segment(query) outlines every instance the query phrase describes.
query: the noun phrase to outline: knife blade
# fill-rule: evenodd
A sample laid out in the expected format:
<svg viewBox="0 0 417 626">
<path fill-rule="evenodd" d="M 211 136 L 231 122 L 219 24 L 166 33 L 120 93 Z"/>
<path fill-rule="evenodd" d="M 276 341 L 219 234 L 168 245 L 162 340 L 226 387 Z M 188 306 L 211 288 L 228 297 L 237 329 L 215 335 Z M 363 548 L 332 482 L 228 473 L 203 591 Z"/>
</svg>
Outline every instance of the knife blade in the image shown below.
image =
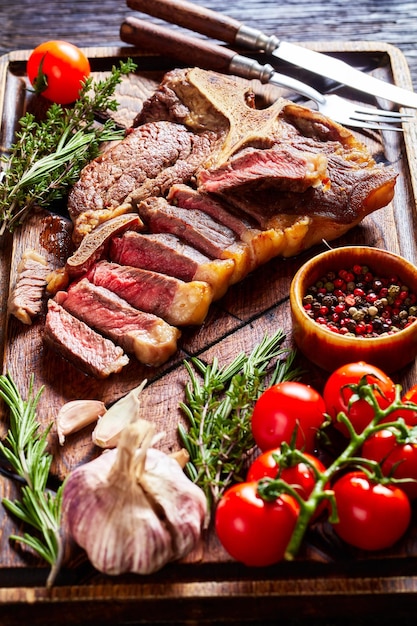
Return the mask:
<svg viewBox="0 0 417 626">
<path fill-rule="evenodd" d="M 353 115 L 347 114 L 344 106 L 336 105 L 312 87 L 293 78 L 276 72 L 271 64 L 261 64 L 254 59 L 241 55 L 230 49 L 200 38 L 185 35 L 179 31 L 132 17 L 127 17 L 122 23 L 120 29 L 121 40 L 139 47 L 142 50 L 175 59 L 184 62 L 187 66 L 192 58 L 192 64 L 202 68 L 235 75 L 249 80 L 256 79 L 263 83 L 286 88 L 316 102 L 320 111 L 325 104 L 327 112 L 334 120 L 352 127 L 369 128 L 376 128 L 375 121 L 380 129 L 379 122 L 389 123 L 392 118 L 385 117 L 382 113 L 371 120 L 365 121 L 361 117 L 357 118 Z M 278 96 L 270 93 L 268 99 L 276 100 Z M 391 125 L 390 130 L 402 130 Z"/>
<path fill-rule="evenodd" d="M 344 61 L 337 59 L 328 55 L 311 50 L 302 46 L 283 41 L 274 35 L 268 36 L 261 31 L 250 27 L 226 15 L 185 0 L 126 0 L 128 7 L 189 29 L 212 38 L 243 48 L 261 51 L 314 73 L 331 79 L 362 92 L 386 99 L 406 107 L 417 108 L 417 93 L 397 86 L 369 75 L 354 68 Z"/>
</svg>

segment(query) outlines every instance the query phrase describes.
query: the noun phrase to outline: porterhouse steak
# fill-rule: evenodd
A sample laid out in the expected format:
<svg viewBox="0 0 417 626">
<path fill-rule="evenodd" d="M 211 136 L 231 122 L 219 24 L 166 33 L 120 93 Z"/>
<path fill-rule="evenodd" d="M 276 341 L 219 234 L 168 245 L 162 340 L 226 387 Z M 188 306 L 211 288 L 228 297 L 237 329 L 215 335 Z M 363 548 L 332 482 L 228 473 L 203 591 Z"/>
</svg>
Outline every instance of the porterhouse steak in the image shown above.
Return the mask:
<svg viewBox="0 0 417 626">
<path fill-rule="evenodd" d="M 144 104 L 127 136 L 86 167 L 70 193 L 68 207 L 74 224 L 73 239 L 83 250 L 80 262 L 75 254 L 64 270 L 69 287 L 61 288 L 55 299 L 64 309 L 148 364 L 157 365 L 170 357 L 180 333 L 167 322 L 175 320 L 175 295 L 183 289 L 179 281 L 204 281 L 210 299 L 220 298 L 230 285 L 273 257 L 295 255 L 325 239 L 333 240 L 357 224 L 368 214 L 388 204 L 393 196 L 397 174 L 392 167 L 377 164 L 368 150 L 349 130 L 318 113 L 283 99 L 266 108 L 256 109 L 253 94 L 243 81 L 197 68 L 169 71 L 155 92 Z M 139 351 L 135 327 L 142 315 L 153 315 L 151 351 Z M 181 299 L 185 319 L 193 319 L 194 294 L 190 289 L 190 297 Z M 145 276 L 148 284 L 150 299 L 144 303 Z M 129 224 L 132 215 L 137 218 L 132 229 Z M 67 358 L 70 351 L 58 346 Z"/>
</svg>

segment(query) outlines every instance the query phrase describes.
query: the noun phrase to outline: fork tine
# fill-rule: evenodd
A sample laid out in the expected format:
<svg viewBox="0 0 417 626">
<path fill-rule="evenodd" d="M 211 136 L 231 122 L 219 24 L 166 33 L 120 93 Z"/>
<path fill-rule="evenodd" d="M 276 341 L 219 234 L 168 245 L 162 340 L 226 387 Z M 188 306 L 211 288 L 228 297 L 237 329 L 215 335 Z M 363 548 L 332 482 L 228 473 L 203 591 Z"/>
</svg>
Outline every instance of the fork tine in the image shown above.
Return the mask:
<svg viewBox="0 0 417 626">
<path fill-rule="evenodd" d="M 407 119 L 400 119 L 389 117 L 382 115 L 376 114 L 373 116 L 358 114 L 352 112 L 351 118 L 356 120 L 360 122 L 360 121 L 374 123 L 385 123 L 392 124 L 407 123 L 410 121 Z"/>
<path fill-rule="evenodd" d="M 344 122 L 345 126 L 363 129 L 368 129 L 382 131 L 386 130 L 387 131 L 392 131 L 403 132 L 403 128 L 398 126 L 394 126 L 391 122 L 388 126 L 381 125 L 383 124 L 376 122 L 369 122 L 361 121 L 353 119 L 349 119 Z"/>
<path fill-rule="evenodd" d="M 347 100 L 335 94 L 328 94 L 328 95 L 319 94 L 316 100 L 319 110 L 347 126 L 367 128 L 378 130 L 394 130 L 401 131 L 400 123 L 409 121 L 409 117 L 416 119 L 413 115 L 400 113 L 391 111 L 386 111 L 382 109 L 365 107 L 353 102 Z M 322 99 L 318 100 L 320 95 Z"/>
<path fill-rule="evenodd" d="M 364 107 L 357 106 L 359 107 L 355 107 L 355 113 L 361 114 L 368 115 L 372 117 L 381 115 L 383 117 L 401 120 L 408 118 L 412 118 L 416 117 L 412 114 L 403 113 L 394 111 L 387 111 L 383 109 L 375 109 Z"/>
</svg>

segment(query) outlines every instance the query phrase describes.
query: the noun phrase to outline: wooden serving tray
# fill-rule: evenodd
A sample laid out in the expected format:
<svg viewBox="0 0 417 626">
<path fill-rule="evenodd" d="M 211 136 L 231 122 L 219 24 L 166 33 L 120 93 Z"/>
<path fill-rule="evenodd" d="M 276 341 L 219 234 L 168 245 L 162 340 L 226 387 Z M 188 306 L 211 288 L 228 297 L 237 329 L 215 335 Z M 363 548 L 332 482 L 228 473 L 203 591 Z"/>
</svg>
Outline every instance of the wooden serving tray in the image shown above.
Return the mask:
<svg viewBox="0 0 417 626">
<path fill-rule="evenodd" d="M 24 623 L 29 611 L 31 624 L 94 624 L 109 624 L 136 619 L 183 624 L 234 618 L 236 623 L 252 619 L 263 620 L 292 613 L 330 618 L 344 613 L 375 613 L 370 596 L 382 598 L 385 610 L 398 595 L 404 611 L 416 601 L 417 527 L 415 523 L 396 550 L 370 555 L 343 547 L 326 527 L 312 531 L 297 561 L 263 569 L 247 568 L 232 561 L 218 543 L 213 533 L 208 533 L 200 552 L 182 563 L 173 563 L 151 577 L 127 576 L 112 578 L 98 574 L 81 555 L 66 567 L 52 591 L 43 588 L 48 570 L 33 555 L 9 542 L 10 534 L 22 531 L 4 509 L 0 508 L 0 624 Z M 72 399 L 93 398 L 112 403 L 146 378 L 149 382 L 142 396 L 143 414 L 167 434 L 160 445 L 166 452 L 178 449 L 177 424 L 182 418 L 178 408 L 187 378 L 182 360 L 195 355 L 210 361 L 215 355 L 224 364 L 241 351 L 249 352 L 264 335 L 282 328 L 287 336 L 285 345 L 292 348 L 291 325 L 288 297 L 291 279 L 302 263 L 325 248 L 323 244 L 293 259 L 274 259 L 234 287 L 211 308 L 203 327 L 184 330 L 177 354 L 161 368 L 147 368 L 134 361 L 118 375 L 102 382 L 86 376 L 42 345 L 43 314 L 29 328 L 6 316 L 8 292 L 15 279 L 17 264 L 26 248 L 39 249 L 56 268 L 62 266 L 70 248 L 70 224 L 65 214 L 39 212 L 23 228 L 0 239 L 0 343 L 4 372 L 9 372 L 25 395 L 31 373 L 35 373 L 35 389 L 44 386 L 37 417 L 45 426 L 52 422 L 62 404 Z M 360 225 L 331 245 L 364 244 L 388 249 L 416 263 L 416 200 L 417 194 L 416 125 L 413 121 L 403 133 L 389 132 L 359 135 L 379 161 L 392 162 L 399 170 L 395 199 L 389 206 L 367 217 Z M 172 63 L 169 59 L 140 54 L 133 48 L 86 48 L 95 75 L 100 76 L 121 58 L 132 57 L 139 66 L 135 75 L 123 81 L 118 90 L 118 120 L 128 126 Z M 356 67 L 405 88 L 412 89 L 407 63 L 399 50 L 383 43 L 311 43 L 310 48 L 340 56 Z M 36 102 L 26 92 L 25 62 L 29 51 L 17 51 L 0 58 L 0 146 L 3 153 L 11 143 L 18 119 Z M 66 446 L 60 447 L 53 429 L 49 444 L 55 457 L 54 472 L 60 478 L 78 464 L 93 458 L 97 453 L 91 443 L 91 427 L 67 438 Z M 407 388 L 417 381 L 415 364 L 396 374 L 395 379 Z M 308 381 L 320 390 L 326 374 L 300 359 L 309 372 Z M 263 98 L 295 95 L 253 83 L 256 92 Z M 15 497 L 15 485 L 0 475 L 0 497 Z M 308 81 L 306 73 L 282 63 L 276 69 Z M 331 85 L 317 76 L 315 87 L 324 90 Z M 1 414 L 3 431 L 7 428 L 7 414 Z M 339 90 L 340 95 L 355 96 L 347 88 Z"/>
</svg>

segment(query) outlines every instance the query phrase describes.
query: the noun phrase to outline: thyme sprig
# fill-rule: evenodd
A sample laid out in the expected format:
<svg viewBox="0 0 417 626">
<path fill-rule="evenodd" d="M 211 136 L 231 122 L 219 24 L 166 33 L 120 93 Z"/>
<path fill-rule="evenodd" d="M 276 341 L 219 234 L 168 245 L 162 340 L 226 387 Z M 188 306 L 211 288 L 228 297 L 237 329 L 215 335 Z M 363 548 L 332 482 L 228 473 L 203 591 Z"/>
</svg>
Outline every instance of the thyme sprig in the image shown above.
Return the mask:
<svg viewBox="0 0 417 626">
<path fill-rule="evenodd" d="M 6 509 L 37 532 L 33 536 L 27 532 L 22 536 L 11 535 L 11 539 L 25 544 L 31 548 L 51 566 L 47 582 L 48 587 L 52 586 L 60 567 L 63 548 L 60 533 L 60 525 L 62 498 L 62 485 L 55 493 L 47 489 L 47 482 L 50 475 L 52 455 L 47 452 L 47 438 L 50 427 L 41 433 L 37 419 L 37 408 L 43 387 L 35 394 L 33 388 L 33 374 L 30 379 L 27 401 L 23 399 L 10 375 L 1 375 L 0 380 L 0 395 L 10 409 L 10 426 L 4 441 L 0 442 L 0 450 L 8 461 L 18 477 L 24 480 L 24 484 L 21 488 L 21 500 L 11 500 L 3 497 L 2 503 Z"/>
<path fill-rule="evenodd" d="M 121 81 L 123 76 L 135 70 L 136 65 L 129 59 L 120 63 L 119 67 L 114 66 L 107 78 L 94 82 L 92 75 L 85 80 L 78 100 L 69 108 L 55 103 L 49 107 L 44 120 L 38 121 L 32 113 L 26 113 L 19 121 L 19 130 L 16 134 L 16 141 L 10 148 L 9 154 L 0 156 L 0 164 L 3 170 L 0 175 L 0 236 L 7 230 L 11 232 L 26 219 L 35 207 L 46 207 L 65 196 L 68 190 L 77 180 L 83 167 L 99 154 L 100 145 L 104 142 L 123 138 L 124 130 L 118 129 L 116 123 L 110 118 L 103 124 L 96 124 L 96 115 L 108 115 L 108 111 L 117 111 L 118 103 L 114 96 L 116 87 Z"/>
<path fill-rule="evenodd" d="M 190 460 L 186 467 L 189 477 L 201 487 L 205 493 L 211 512 L 226 488 L 234 482 L 242 480 L 247 462 L 255 444 L 252 434 L 250 420 L 254 404 L 266 386 L 266 379 L 269 385 L 285 380 L 294 380 L 300 377 L 301 371 L 294 366 L 295 353 L 283 348 L 282 344 L 286 335 L 280 330 L 270 337 L 265 336 L 249 355 L 241 353 L 228 365 L 222 368 L 215 357 L 211 364 L 206 364 L 196 357 L 184 363 L 190 378 L 185 389 L 185 401 L 179 404 L 188 421 L 189 429 L 179 423 L 179 435 L 190 456 Z M 275 359 L 275 366 L 271 365 Z"/>
</svg>

